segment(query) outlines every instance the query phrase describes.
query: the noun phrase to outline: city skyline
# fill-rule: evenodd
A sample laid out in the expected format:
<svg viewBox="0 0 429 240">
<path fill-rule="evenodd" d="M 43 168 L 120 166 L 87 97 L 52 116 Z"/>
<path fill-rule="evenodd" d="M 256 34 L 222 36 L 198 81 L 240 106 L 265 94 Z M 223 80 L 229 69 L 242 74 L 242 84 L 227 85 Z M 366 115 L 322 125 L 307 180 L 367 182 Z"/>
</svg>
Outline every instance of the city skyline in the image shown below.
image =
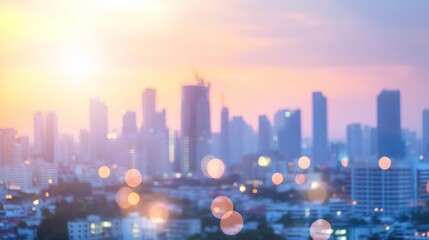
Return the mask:
<svg viewBox="0 0 429 240">
<path fill-rule="evenodd" d="M 384 89 L 398 89 L 402 92 L 403 126 L 421 133 L 421 110 L 429 107 L 429 101 L 424 89 L 428 73 L 425 67 L 429 48 L 425 42 L 428 23 L 425 12 L 428 2 L 410 4 L 385 2 L 382 11 L 368 1 L 336 3 L 327 7 L 323 3 L 282 1 L 275 1 L 269 5 L 251 1 L 244 4 L 216 0 L 216 4 L 193 1 L 183 5 L 168 1 L 147 1 L 140 5 L 135 1 L 121 1 L 123 5 L 111 0 L 111 5 L 102 5 L 100 0 L 77 1 L 64 0 L 60 3 L 51 1 L 18 3 L 14 1 L 1 2 L 0 33 L 2 37 L 0 52 L 0 103 L 1 127 L 16 126 L 20 134 L 31 136 L 31 117 L 35 111 L 56 111 L 61 132 L 72 132 L 76 137 L 79 128 L 88 128 L 87 100 L 94 97 L 102 99 L 109 107 L 111 129 L 120 129 L 121 110 L 139 111 L 140 107 L 140 93 L 148 87 L 159 89 L 159 106 L 167 109 L 168 126 L 177 129 L 180 125 L 180 87 L 192 82 L 193 68 L 212 83 L 211 103 L 214 132 L 219 129 L 220 110 L 223 96 L 232 116 L 242 115 L 256 129 L 259 114 L 264 114 L 270 117 L 280 108 L 301 108 L 303 115 L 303 137 L 311 137 L 311 92 L 322 91 L 329 99 L 328 118 L 333 120 L 328 127 L 330 139 L 345 138 L 346 125 L 355 122 L 376 126 L 376 105 L 373 98 Z M 260 101 L 252 102 L 256 95 Z M 140 11 L 148 13 L 143 18 Z M 226 16 L 221 21 L 219 15 Z M 141 123 L 141 115 L 136 117 Z"/>
</svg>

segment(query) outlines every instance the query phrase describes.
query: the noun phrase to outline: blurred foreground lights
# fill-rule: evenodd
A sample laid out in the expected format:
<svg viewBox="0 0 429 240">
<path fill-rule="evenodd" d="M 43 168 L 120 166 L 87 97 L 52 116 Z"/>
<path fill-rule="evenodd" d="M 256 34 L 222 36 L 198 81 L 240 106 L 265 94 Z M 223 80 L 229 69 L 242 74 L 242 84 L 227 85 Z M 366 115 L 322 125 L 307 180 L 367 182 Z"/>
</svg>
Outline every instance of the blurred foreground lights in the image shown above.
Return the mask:
<svg viewBox="0 0 429 240">
<path fill-rule="evenodd" d="M 50 195 L 49 192 L 45 192 L 45 196 L 47 199 Z"/>
<path fill-rule="evenodd" d="M 206 177 L 212 178 L 214 179 L 218 179 L 222 177 L 225 171 L 225 166 L 222 160 L 215 158 L 212 156 L 207 156 L 202 160 L 201 165 L 202 171 Z"/>
<path fill-rule="evenodd" d="M 105 179 L 109 177 L 110 175 L 110 168 L 106 166 L 102 166 L 98 169 L 98 173 L 99 177 Z"/>
<path fill-rule="evenodd" d="M 126 187 L 122 187 L 117 193 L 116 196 L 116 201 L 119 207 L 123 209 L 126 209 L 132 206 L 129 201 L 129 197 L 132 192 L 133 194 L 133 192 L 130 188 Z"/>
<path fill-rule="evenodd" d="M 280 173 L 274 173 L 272 176 L 272 180 L 273 184 L 278 185 L 282 184 L 284 180 L 284 178 L 282 174 Z"/>
<path fill-rule="evenodd" d="M 259 157 L 258 161 L 258 165 L 261 167 L 267 167 L 269 166 L 271 162 L 271 158 L 266 156 L 263 156 Z"/>
<path fill-rule="evenodd" d="M 311 164 L 311 162 L 310 158 L 306 156 L 303 156 L 299 158 L 298 162 L 298 166 L 303 170 L 305 170 L 309 168 Z"/>
<path fill-rule="evenodd" d="M 429 180 L 426 185 L 426 190 L 428 194 L 429 192 Z"/>
<path fill-rule="evenodd" d="M 347 168 L 349 164 L 349 159 L 345 157 L 344 156 L 341 160 L 341 165 L 345 168 Z"/>
<path fill-rule="evenodd" d="M 330 237 L 333 231 L 329 222 L 323 219 L 319 219 L 312 224 L 310 228 L 310 234 L 313 240 L 328 240 Z"/>
<path fill-rule="evenodd" d="M 125 181 L 127 185 L 131 187 L 135 187 L 139 186 L 142 182 L 142 175 L 139 170 L 135 169 L 132 169 L 128 170 L 125 176 Z"/>
<path fill-rule="evenodd" d="M 140 196 L 136 193 L 134 192 L 132 192 L 128 194 L 127 199 L 128 203 L 132 206 L 134 206 L 138 204 L 139 204 L 140 200 Z"/>
<path fill-rule="evenodd" d="M 224 196 L 220 196 L 216 198 L 215 198 L 212 203 L 211 205 L 211 209 L 213 216 L 219 219 L 220 219 L 228 212 L 234 211 L 233 210 L 233 205 L 232 201 L 228 198 Z"/>
<path fill-rule="evenodd" d="M 381 157 L 379 160 L 378 165 L 379 163 L 379 167 L 383 170 L 388 170 L 391 166 L 391 160 L 387 157 Z"/>
<path fill-rule="evenodd" d="M 244 192 L 246 192 L 247 188 L 246 190 L 246 186 L 242 185 L 239 187 L 239 191 L 243 193 Z"/>
<path fill-rule="evenodd" d="M 40 203 L 38 199 L 37 199 L 33 201 L 33 205 L 37 206 L 38 204 L 39 206 L 39 202 Z"/>
<path fill-rule="evenodd" d="M 306 178 L 304 174 L 298 174 L 297 176 L 296 174 L 295 180 L 296 184 L 301 185 L 305 183 L 306 179 Z"/>
<path fill-rule="evenodd" d="M 149 219 L 153 222 L 157 224 L 163 224 L 167 222 L 169 218 L 169 211 L 167 207 L 164 203 L 160 202 L 156 202 L 150 205 L 149 214 Z"/>
<path fill-rule="evenodd" d="M 310 201 L 317 204 L 321 204 L 325 202 L 327 200 L 328 196 L 328 192 L 325 186 L 322 184 L 318 182 L 313 182 L 309 191 L 308 192 L 308 197 L 309 201 Z"/>
<path fill-rule="evenodd" d="M 222 218 L 220 224 L 220 226 L 223 232 L 227 235 L 234 235 L 239 234 L 243 227 L 243 219 L 241 215 L 237 212 L 233 211 L 230 212 L 227 212 Z"/>
</svg>

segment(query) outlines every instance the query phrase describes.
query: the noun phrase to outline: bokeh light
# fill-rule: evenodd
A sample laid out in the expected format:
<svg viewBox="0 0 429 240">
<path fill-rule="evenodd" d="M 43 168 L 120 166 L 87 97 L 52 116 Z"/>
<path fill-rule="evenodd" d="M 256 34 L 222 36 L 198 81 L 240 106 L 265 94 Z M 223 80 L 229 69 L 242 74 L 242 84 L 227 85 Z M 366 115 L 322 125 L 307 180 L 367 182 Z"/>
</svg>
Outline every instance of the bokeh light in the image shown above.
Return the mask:
<svg viewBox="0 0 429 240">
<path fill-rule="evenodd" d="M 333 231 L 329 222 L 323 219 L 319 219 L 314 222 L 313 223 L 310 228 L 310 234 L 313 240 L 328 240 L 330 237 Z"/>
<path fill-rule="evenodd" d="M 306 156 L 301 156 L 303 157 L 300 157 L 298 161 L 298 165 L 301 169 L 305 170 L 309 168 L 311 164 L 311 162 L 310 158 Z"/>
<path fill-rule="evenodd" d="M 227 235 L 235 235 L 239 233 L 242 230 L 244 222 L 242 216 L 237 212 L 233 211 L 225 214 L 222 218 L 220 224 L 220 226 L 223 232 Z"/>
<path fill-rule="evenodd" d="M 345 157 L 344 156 L 341 160 L 341 165 L 345 168 L 347 168 L 349 164 L 349 159 Z"/>
<path fill-rule="evenodd" d="M 272 180 L 273 184 L 278 185 L 280 185 L 284 180 L 284 178 L 282 174 L 280 173 L 274 173 L 272 176 Z"/>
<path fill-rule="evenodd" d="M 127 209 L 127 208 L 131 207 L 131 204 L 129 202 L 129 195 L 133 192 L 130 188 L 126 187 L 121 187 L 123 188 L 119 189 L 116 195 L 116 201 L 119 207 L 123 209 Z"/>
<path fill-rule="evenodd" d="M 201 169 L 203 173 L 205 176 L 210 178 L 210 177 L 207 170 L 208 169 L 208 165 L 210 161 L 216 158 L 212 155 L 208 155 L 204 157 L 201 161 Z"/>
<path fill-rule="evenodd" d="M 390 158 L 386 157 L 381 157 L 379 160 L 379 167 L 383 170 L 388 170 L 391 166 L 391 162 Z"/>
<path fill-rule="evenodd" d="M 109 167 L 105 166 L 101 166 L 98 170 L 98 173 L 99 177 L 105 179 L 109 177 L 111 172 Z"/>
<path fill-rule="evenodd" d="M 129 192 L 127 199 L 129 204 L 133 206 L 137 205 L 138 203 L 139 205 L 140 200 L 140 196 L 135 192 L 131 192 L 130 194 Z"/>
<path fill-rule="evenodd" d="M 155 202 L 150 205 L 149 212 L 149 219 L 153 222 L 159 224 L 163 224 L 167 222 L 169 218 L 170 214 L 168 209 L 166 205 L 164 203 L 160 202 Z"/>
<path fill-rule="evenodd" d="M 267 167 L 269 166 L 271 162 L 271 158 L 266 156 L 263 156 L 259 157 L 258 161 L 258 165 L 261 167 Z"/>
<path fill-rule="evenodd" d="M 301 185 L 305 183 L 306 179 L 305 175 L 303 174 L 297 174 L 295 178 L 295 180 L 296 184 Z"/>
<path fill-rule="evenodd" d="M 142 175 L 139 170 L 135 169 L 132 169 L 128 170 L 125 176 L 125 181 L 127 185 L 131 187 L 135 187 L 139 186 L 142 182 Z"/>
<path fill-rule="evenodd" d="M 325 185 L 318 182 L 313 182 L 311 187 L 308 192 L 308 197 L 309 201 L 314 202 L 312 203 L 320 204 L 324 203 L 327 199 L 328 197 L 328 193 L 327 189 Z"/>
<path fill-rule="evenodd" d="M 242 192 L 246 192 L 247 189 L 246 186 L 242 185 L 239 187 L 239 191 Z"/>
<path fill-rule="evenodd" d="M 207 175 L 212 178 L 217 179 L 221 178 L 223 175 L 225 170 L 225 166 L 222 160 L 216 158 L 211 160 L 210 160 L 207 165 Z"/>
<path fill-rule="evenodd" d="M 213 216 L 219 219 L 221 219 L 224 215 L 225 213 L 233 211 L 233 204 L 231 200 L 227 197 L 223 196 L 219 196 L 213 200 L 211 205 L 211 209 Z"/>
</svg>

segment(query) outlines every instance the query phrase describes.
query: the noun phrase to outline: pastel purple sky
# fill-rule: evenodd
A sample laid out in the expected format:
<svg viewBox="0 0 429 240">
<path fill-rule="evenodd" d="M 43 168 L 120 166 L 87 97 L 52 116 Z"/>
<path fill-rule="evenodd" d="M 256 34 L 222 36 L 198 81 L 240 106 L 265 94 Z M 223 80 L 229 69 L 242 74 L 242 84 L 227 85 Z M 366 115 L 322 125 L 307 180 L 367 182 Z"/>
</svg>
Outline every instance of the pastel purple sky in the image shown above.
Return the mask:
<svg viewBox="0 0 429 240">
<path fill-rule="evenodd" d="M 213 129 L 218 131 L 221 96 L 224 95 L 233 115 L 241 115 L 256 127 L 258 114 L 272 115 L 280 108 L 302 108 L 304 136 L 311 136 L 311 91 L 323 91 L 328 98 L 330 137 L 344 138 L 346 124 L 357 122 L 374 126 L 376 121 L 376 96 L 383 89 L 401 89 L 403 127 L 421 132 L 421 111 L 429 106 L 429 13 L 429 2 L 422 0 L 410 2 L 395 0 L 326 1 L 292 0 L 261 1 L 257 0 L 176 1 L 170 0 L 107 0 L 21 1 L 5 0 L 0 3 L 0 120 L 0 127 L 16 127 L 20 134 L 32 134 L 32 115 L 34 111 L 57 111 L 62 131 L 76 134 L 79 128 L 88 128 L 88 102 L 90 97 L 99 97 L 109 105 L 110 129 L 120 129 L 121 110 L 136 110 L 141 117 L 140 94 L 146 87 L 158 88 L 159 107 L 167 107 L 168 125 L 174 128 L 180 127 L 180 85 L 193 82 L 192 65 L 213 85 L 211 94 L 212 100 Z"/>
</svg>

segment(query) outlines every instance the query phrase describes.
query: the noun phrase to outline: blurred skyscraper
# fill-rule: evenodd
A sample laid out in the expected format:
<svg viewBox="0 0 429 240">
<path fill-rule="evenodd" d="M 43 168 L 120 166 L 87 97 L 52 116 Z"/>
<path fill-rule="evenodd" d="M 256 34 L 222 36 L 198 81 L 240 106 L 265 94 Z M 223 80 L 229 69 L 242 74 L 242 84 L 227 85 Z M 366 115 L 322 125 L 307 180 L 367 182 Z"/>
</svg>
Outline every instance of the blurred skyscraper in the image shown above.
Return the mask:
<svg viewBox="0 0 429 240">
<path fill-rule="evenodd" d="M 287 160 L 291 160 L 299 158 L 301 155 L 301 143 L 302 139 L 301 128 L 301 114 L 300 110 L 294 110 L 284 109 L 286 110 L 281 110 L 276 114 L 276 118 L 282 118 L 282 124 L 278 131 L 278 145 L 279 151 L 283 156 Z"/>
<path fill-rule="evenodd" d="M 43 113 L 41 112 L 36 112 L 34 115 L 34 145 L 33 154 L 41 156 L 43 156 L 44 152 L 44 142 L 45 136 L 44 138 L 45 133 L 44 126 L 44 122 Z"/>
<path fill-rule="evenodd" d="M 319 92 L 314 92 L 312 96 L 313 114 L 313 160 L 318 164 L 326 164 L 329 156 L 328 153 L 328 140 L 327 117 L 327 100 L 323 93 Z"/>
<path fill-rule="evenodd" d="M 16 130 L 11 128 L 7 128 L 9 129 L 0 129 L 0 167 L 3 167 L 15 165 L 19 163 L 21 159 L 21 157 L 19 145 L 17 144 L 16 137 Z"/>
<path fill-rule="evenodd" d="M 44 157 L 46 162 L 51 163 L 55 163 L 58 159 L 58 126 L 57 117 L 55 113 L 53 112 L 48 112 L 46 115 L 45 136 L 45 152 Z"/>
<path fill-rule="evenodd" d="M 404 143 L 402 138 L 401 127 L 400 97 L 400 91 L 387 91 L 385 90 L 380 93 L 377 98 L 377 112 L 378 146 L 378 153 L 379 157 L 384 156 L 392 158 L 405 158 L 405 148 Z"/>
<path fill-rule="evenodd" d="M 220 138 L 221 158 L 226 164 L 230 165 L 230 150 L 229 133 L 230 135 L 229 126 L 229 109 L 226 107 L 222 107 L 221 116 L 221 129 Z"/>
<path fill-rule="evenodd" d="M 266 115 L 261 115 L 260 117 L 259 115 L 258 128 L 258 152 L 262 154 L 265 154 L 271 151 L 271 125 L 269 120 Z"/>
<path fill-rule="evenodd" d="M 210 108 L 209 96 L 210 84 L 206 84 L 203 79 L 198 79 L 198 83 L 195 85 L 187 85 L 182 87 L 181 122 L 182 165 L 181 163 L 182 172 L 191 175 L 200 169 L 200 163 L 203 157 L 210 154 L 211 137 Z"/>
<path fill-rule="evenodd" d="M 137 133 L 137 127 L 136 112 L 129 111 L 125 111 L 123 115 L 122 122 L 122 134 L 125 135 L 136 135 Z"/>
<path fill-rule="evenodd" d="M 359 160 L 358 158 L 362 157 L 363 144 L 362 129 L 361 124 L 351 124 L 347 126 L 347 151 L 348 155 L 351 160 Z"/>
<path fill-rule="evenodd" d="M 141 161 L 138 168 L 140 168 L 146 176 L 158 178 L 168 175 L 172 172 L 172 165 L 170 161 L 169 148 L 169 133 L 166 124 L 166 113 L 165 109 L 158 112 L 156 108 L 156 89 L 146 89 L 142 96 L 143 123 L 142 126 L 142 139 L 143 141 L 140 149 L 141 153 Z M 128 138 L 128 144 L 130 148 L 132 144 Z"/>
<path fill-rule="evenodd" d="M 427 109 L 423 111 L 423 134 L 422 147 L 422 151 L 424 155 L 428 158 L 429 158 L 429 109 Z"/>
<path fill-rule="evenodd" d="M 97 99 L 91 99 L 90 104 L 90 150 L 91 160 L 96 161 L 102 161 L 106 162 L 108 157 L 108 151 L 107 147 L 108 143 L 107 137 L 108 131 L 108 110 L 106 104 Z"/>
</svg>

